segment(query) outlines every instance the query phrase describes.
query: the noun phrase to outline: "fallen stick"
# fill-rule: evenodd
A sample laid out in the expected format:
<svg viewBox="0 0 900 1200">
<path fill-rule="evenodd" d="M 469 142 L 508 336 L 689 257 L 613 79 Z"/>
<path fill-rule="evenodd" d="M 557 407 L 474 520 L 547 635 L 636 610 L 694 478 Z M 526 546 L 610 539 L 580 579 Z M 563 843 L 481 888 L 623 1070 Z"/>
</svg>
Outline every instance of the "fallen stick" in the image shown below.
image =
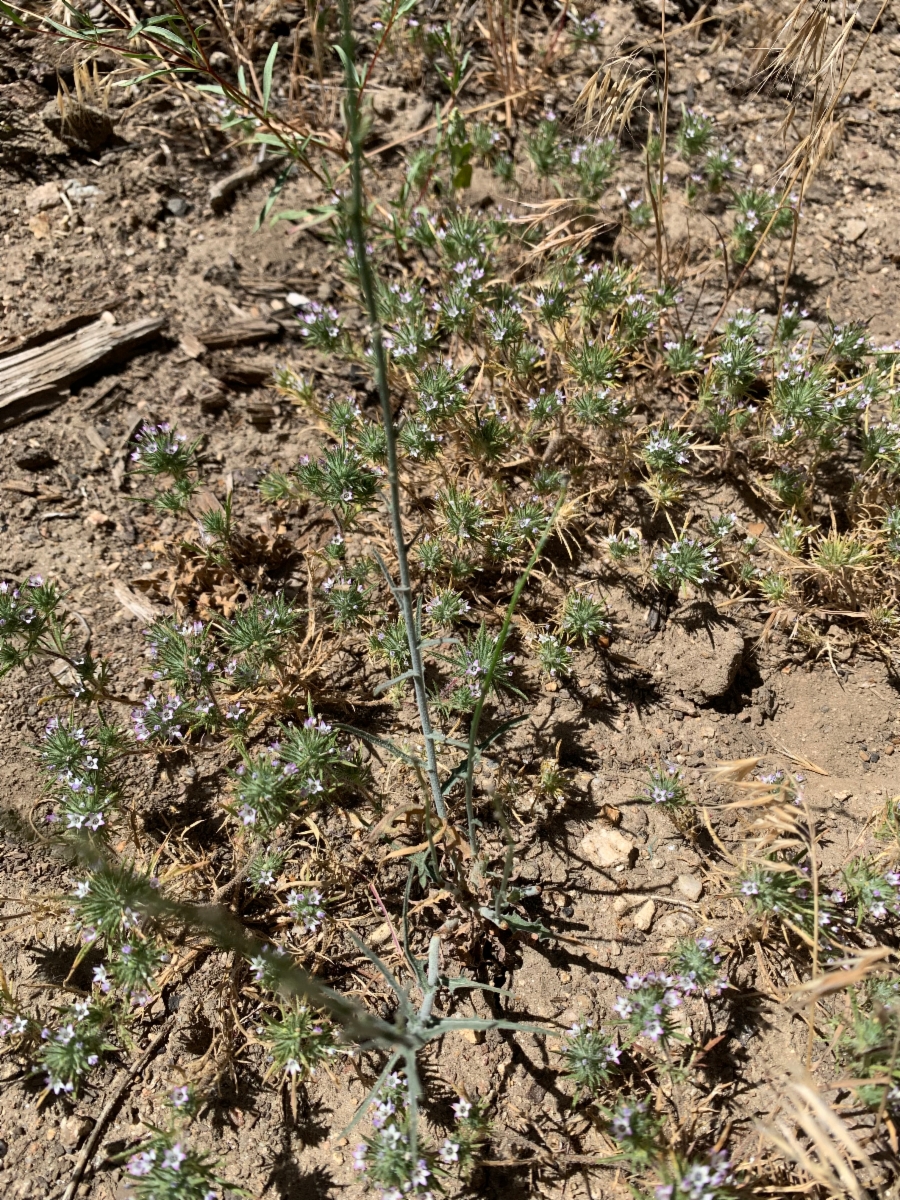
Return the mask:
<svg viewBox="0 0 900 1200">
<path fill-rule="evenodd" d="M 236 171 L 212 185 L 209 190 L 209 201 L 211 210 L 217 214 L 223 212 L 227 206 L 233 194 L 247 184 L 255 182 L 264 175 L 279 165 L 278 159 L 266 159 L 261 162 L 255 162 Z"/>
<path fill-rule="evenodd" d="M 53 408 L 65 399 L 69 387 L 90 372 L 124 358 L 139 346 L 155 337 L 166 324 L 166 318 L 146 318 L 124 325 L 117 325 L 111 314 L 106 313 L 98 320 L 44 344 L 34 345 L 0 358 L 0 430 L 14 425 Z"/>
<path fill-rule="evenodd" d="M 62 1200 L 73 1200 L 88 1165 L 93 1157 L 102 1136 L 112 1116 L 129 1086 L 146 1065 L 164 1040 L 174 1023 L 174 1015 L 168 1019 L 143 1053 L 120 1077 L 110 1098 L 98 1116 L 96 1122 L 79 1155 L 71 1178 L 63 1194 Z"/>
<path fill-rule="evenodd" d="M 263 318 L 248 317 L 228 325 L 199 332 L 192 336 L 200 346 L 201 354 L 204 350 L 228 348 L 276 338 L 282 333 L 281 326 L 274 322 Z"/>
</svg>

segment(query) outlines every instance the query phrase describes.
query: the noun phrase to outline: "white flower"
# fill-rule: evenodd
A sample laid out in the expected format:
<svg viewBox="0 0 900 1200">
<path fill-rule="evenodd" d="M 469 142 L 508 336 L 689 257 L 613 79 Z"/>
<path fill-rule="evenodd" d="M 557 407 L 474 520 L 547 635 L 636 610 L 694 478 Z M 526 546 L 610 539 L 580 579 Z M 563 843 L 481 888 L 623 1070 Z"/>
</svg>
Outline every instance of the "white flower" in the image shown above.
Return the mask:
<svg viewBox="0 0 900 1200">
<path fill-rule="evenodd" d="M 162 1161 L 162 1167 L 178 1171 L 181 1165 L 185 1160 L 187 1156 L 181 1147 L 180 1143 L 175 1143 L 170 1149 L 165 1152 Z"/>
<path fill-rule="evenodd" d="M 447 1138 L 443 1144 L 439 1151 L 439 1156 L 442 1162 L 446 1164 L 454 1163 L 458 1161 L 460 1145 Z"/>
</svg>

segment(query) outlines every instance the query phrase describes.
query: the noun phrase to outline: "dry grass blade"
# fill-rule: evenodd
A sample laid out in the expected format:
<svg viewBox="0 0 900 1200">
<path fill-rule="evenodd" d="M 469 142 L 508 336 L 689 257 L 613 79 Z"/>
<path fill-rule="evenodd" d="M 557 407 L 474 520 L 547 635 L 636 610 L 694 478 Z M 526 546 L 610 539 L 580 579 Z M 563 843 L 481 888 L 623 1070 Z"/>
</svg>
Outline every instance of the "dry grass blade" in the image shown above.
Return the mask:
<svg viewBox="0 0 900 1200">
<path fill-rule="evenodd" d="M 805 770 L 827 777 L 830 773 L 817 765 L 810 760 L 801 755 L 794 754 L 782 746 L 778 746 L 779 750 L 788 758 L 793 762 L 800 766 Z"/>
<path fill-rule="evenodd" d="M 614 59 L 589 79 L 576 100 L 576 108 L 583 107 L 585 124 L 593 125 L 594 136 L 620 135 L 649 84 L 649 76 L 643 73 L 633 78 L 630 73 L 636 60 L 631 56 Z"/>
<path fill-rule="evenodd" d="M 879 946 L 861 955 L 849 958 L 838 964 L 836 969 L 803 983 L 794 989 L 792 1000 L 798 1007 L 823 998 L 850 987 L 854 987 L 865 979 L 877 964 L 895 952 L 889 947 Z"/>
<path fill-rule="evenodd" d="M 795 77 L 813 70 L 818 71 L 822 64 L 828 29 L 828 6 L 817 1 L 811 5 L 808 0 L 800 0 L 788 16 L 773 40 L 775 45 L 782 43 L 774 59 L 763 75 L 768 80 L 782 73 L 791 72 Z"/>
<path fill-rule="evenodd" d="M 508 120 L 511 116 L 513 96 L 522 92 L 522 78 L 519 63 L 519 35 L 522 5 L 520 0 L 517 5 L 514 0 L 487 0 L 486 7 L 487 30 L 486 34 L 494 69 L 494 81 L 504 94 Z"/>
<path fill-rule="evenodd" d="M 746 779 L 749 774 L 759 766 L 760 760 L 757 756 L 743 759 L 725 760 L 719 762 L 707 772 L 707 776 L 712 778 L 719 783 L 737 783 Z"/>
<path fill-rule="evenodd" d="M 869 1169 L 875 1168 L 872 1160 L 853 1134 L 820 1093 L 813 1078 L 804 1068 L 796 1066 L 786 1082 L 784 1108 L 788 1119 L 778 1121 L 776 1126 L 762 1126 L 761 1131 L 767 1139 L 802 1170 L 811 1183 L 826 1189 L 834 1197 L 850 1196 L 855 1200 L 864 1200 L 867 1192 L 858 1176 L 858 1164 Z M 798 1127 L 808 1142 L 803 1144 L 792 1127 Z"/>
</svg>

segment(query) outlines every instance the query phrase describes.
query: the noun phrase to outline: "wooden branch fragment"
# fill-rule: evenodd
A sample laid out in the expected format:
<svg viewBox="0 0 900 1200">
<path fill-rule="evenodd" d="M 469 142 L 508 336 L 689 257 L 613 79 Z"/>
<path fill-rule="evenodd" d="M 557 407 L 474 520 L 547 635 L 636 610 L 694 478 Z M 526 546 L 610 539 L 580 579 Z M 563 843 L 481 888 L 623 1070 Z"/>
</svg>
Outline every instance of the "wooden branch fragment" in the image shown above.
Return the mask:
<svg viewBox="0 0 900 1200">
<path fill-rule="evenodd" d="M 56 406 L 64 399 L 69 388 L 88 373 L 123 359 L 140 346 L 154 338 L 166 324 L 166 318 L 146 318 L 124 325 L 116 325 L 112 314 L 104 314 L 100 319 L 45 344 L 34 345 L 0 358 L 0 429 L 15 425 Z"/>
<path fill-rule="evenodd" d="M 63 1200 L 73 1200 L 86 1170 L 97 1149 L 111 1119 L 130 1085 L 144 1068 L 165 1040 L 174 1023 L 174 1016 L 170 1016 L 138 1059 L 128 1068 L 121 1072 L 105 1105 L 98 1116 L 92 1130 L 80 1152 L 71 1178 L 63 1194 Z"/>
<path fill-rule="evenodd" d="M 148 626 L 162 614 L 162 610 L 147 598 L 138 595 L 121 580 L 115 579 L 112 584 L 112 589 L 116 599 L 123 608 Z"/>
<path fill-rule="evenodd" d="M 217 369 L 212 370 L 215 377 L 225 385 L 231 388 L 260 386 L 270 380 L 273 374 L 273 365 L 264 363 L 255 363 L 233 359 L 224 363 Z"/>
<path fill-rule="evenodd" d="M 212 185 L 209 190 L 209 203 L 213 212 L 220 213 L 226 208 L 233 194 L 247 184 L 253 183 L 280 164 L 277 159 L 266 159 L 261 162 L 255 162 L 236 171 Z"/>
<path fill-rule="evenodd" d="M 281 332 L 281 326 L 277 323 L 259 318 L 248 318 L 227 326 L 196 333 L 195 337 L 207 350 L 224 348 L 253 343 L 278 337 Z"/>
<path fill-rule="evenodd" d="M 95 321 L 106 311 L 113 312 L 120 302 L 105 302 L 102 307 L 97 307 L 60 317 L 39 329 L 8 340 L 0 341 L 0 354 L 4 355 L 11 354 L 42 345 Z"/>
</svg>

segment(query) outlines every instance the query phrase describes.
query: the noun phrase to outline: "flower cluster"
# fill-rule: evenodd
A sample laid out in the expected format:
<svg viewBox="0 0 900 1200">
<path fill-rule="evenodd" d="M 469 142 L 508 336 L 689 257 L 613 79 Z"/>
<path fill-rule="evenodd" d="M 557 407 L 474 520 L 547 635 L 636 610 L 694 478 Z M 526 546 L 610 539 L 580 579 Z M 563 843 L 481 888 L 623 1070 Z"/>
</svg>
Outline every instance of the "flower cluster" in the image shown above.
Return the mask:
<svg viewBox="0 0 900 1200">
<path fill-rule="evenodd" d="M 162 701 L 153 693 L 148 693 L 144 701 L 143 707 L 132 710 L 131 717 L 134 736 L 138 742 L 151 741 L 161 743 L 169 743 L 183 739 L 194 718 L 205 716 L 196 707 L 192 710 L 178 694 L 170 694 Z"/>
<path fill-rule="evenodd" d="M 381 1191 L 381 1200 L 401 1200 L 405 1197 L 417 1197 L 421 1200 L 431 1200 L 435 1190 L 443 1191 L 443 1181 L 452 1171 L 466 1176 L 471 1170 L 476 1152 L 484 1140 L 487 1129 L 482 1103 L 474 1104 L 462 1096 L 451 1106 L 457 1124 L 437 1148 L 423 1147 L 419 1142 L 413 1154 L 405 1081 L 399 1073 L 395 1072 L 388 1076 L 371 1105 L 369 1115 L 374 1132 L 355 1148 L 353 1159 L 354 1168 L 364 1174 L 367 1182 Z"/>
<path fill-rule="evenodd" d="M 543 672 L 552 678 L 565 678 L 570 674 L 573 660 L 573 651 L 558 637 L 552 634 L 544 633 L 538 635 L 537 642 L 537 655 L 539 663 Z"/>
<path fill-rule="evenodd" d="M 727 1151 L 716 1151 L 703 1161 L 694 1160 L 678 1164 L 677 1173 L 673 1179 L 656 1187 L 654 1192 L 655 1200 L 725 1200 L 735 1195 L 734 1187 L 736 1180 Z"/>
<path fill-rule="evenodd" d="M 342 346 L 343 336 L 339 312 L 334 308 L 312 301 L 302 307 L 298 313 L 301 335 L 308 340 L 309 345 L 316 349 L 330 353 Z"/>
<path fill-rule="evenodd" d="M 257 1036 L 268 1051 L 272 1070 L 282 1072 L 289 1081 L 302 1080 L 314 1075 L 319 1064 L 329 1060 L 340 1052 L 337 1032 L 328 1020 L 314 1013 L 304 1004 L 297 1003 L 290 1007 L 283 1007 L 277 1017 L 264 1016 L 262 1025 L 257 1030 Z"/>
<path fill-rule="evenodd" d="M 701 993 L 711 998 L 719 996 L 728 986 L 728 976 L 720 969 L 721 957 L 710 938 L 701 937 L 697 939 L 687 938 L 678 942 L 668 957 L 668 963 L 675 975 L 675 986 L 685 996 Z"/>
<path fill-rule="evenodd" d="M 576 1101 L 583 1091 L 596 1093 L 605 1085 L 620 1062 L 622 1052 L 611 1036 L 601 1028 L 595 1028 L 591 1018 L 573 1025 L 564 1039 L 562 1053 L 565 1071 L 576 1083 Z"/>
<path fill-rule="evenodd" d="M 419 1152 L 414 1155 L 410 1144 L 408 1111 L 406 1105 L 405 1080 L 396 1072 L 388 1076 L 371 1106 L 369 1114 L 374 1132 L 355 1148 L 353 1159 L 354 1169 L 364 1173 L 368 1183 L 381 1190 L 381 1200 L 401 1200 L 406 1196 L 430 1200 L 432 1186 L 429 1182 L 435 1170 L 435 1158 L 433 1154 Z"/>
<path fill-rule="evenodd" d="M 104 942 L 113 954 L 108 967 L 103 964 L 93 967 L 93 983 L 105 996 L 115 984 L 133 1004 L 147 1004 L 152 997 L 155 977 L 169 956 L 159 943 L 153 918 L 146 914 L 146 909 L 152 906 L 157 895 L 157 881 L 125 867 L 95 870 L 87 879 L 76 883 L 69 912 L 73 927 L 78 930 L 85 945 Z"/>
<path fill-rule="evenodd" d="M 679 807 L 688 802 L 687 791 L 683 781 L 683 771 L 675 764 L 667 761 L 660 766 L 649 771 L 649 780 L 643 791 L 637 798 L 651 800 L 654 804 L 658 804 L 671 808 Z"/>
<path fill-rule="evenodd" d="M 152 507 L 162 514 L 185 512 L 199 488 L 199 452 L 200 441 L 188 442 L 186 437 L 164 421 L 158 425 L 143 424 L 134 437 L 134 448 L 131 453 L 132 469 L 138 474 L 154 479 L 170 480 L 170 484 L 155 493 L 151 500 Z"/>
<path fill-rule="evenodd" d="M 309 933 L 316 932 L 320 927 L 327 914 L 322 906 L 322 893 L 316 888 L 306 888 L 299 891 L 291 889 L 286 900 L 286 906 L 293 917 L 297 920 L 304 932 Z"/>
<path fill-rule="evenodd" d="M 177 478 L 194 466 L 196 446 L 188 443 L 185 435 L 177 431 L 166 421 L 157 425 L 143 424 L 134 436 L 134 447 L 130 457 L 136 471 L 149 475 L 167 475 Z"/>
<path fill-rule="evenodd" d="M 831 941 L 829 931 L 833 926 L 852 924 L 853 918 L 848 913 L 841 914 L 840 907 L 846 898 L 839 888 L 827 893 L 821 890 L 815 897 L 808 867 L 799 861 L 786 861 L 770 858 L 768 867 L 758 864 L 747 869 L 740 877 L 739 892 L 751 911 L 761 916 L 772 916 L 801 930 L 808 936 L 813 933 L 817 911 L 821 939 L 825 942 Z"/>
<path fill-rule="evenodd" d="M 497 647 L 497 635 L 491 633 L 483 622 L 477 632 L 453 647 L 452 653 L 439 656 L 449 669 L 450 677 L 442 690 L 439 701 L 449 712 L 471 711 L 481 698 L 489 668 Z M 489 693 L 511 689 L 512 654 L 501 654 L 492 678 Z"/>
<path fill-rule="evenodd" d="M 52 823 L 59 823 L 64 830 L 88 830 L 96 833 L 107 826 L 118 798 L 118 785 L 112 774 L 112 763 L 123 742 L 121 731 L 115 726 L 103 722 L 89 729 L 69 719 L 52 718 L 45 728 L 40 753 L 41 762 L 48 774 L 48 790 L 55 808 L 46 818 Z"/>
<path fill-rule="evenodd" d="M 18 586 L 5 580 L 0 581 L 0 679 L 16 666 L 23 666 L 39 658 L 56 659 L 63 670 L 58 673 L 57 683 L 61 690 L 73 699 L 85 700 L 102 693 L 106 680 L 106 667 L 95 660 L 87 649 L 77 650 L 72 645 L 77 628 L 62 607 L 63 594 L 54 582 L 45 582 L 42 576 L 34 575 Z"/>
<path fill-rule="evenodd" d="M 696 538 L 682 537 L 657 551 L 652 564 L 653 577 L 667 589 L 674 591 L 686 585 L 702 586 L 715 580 L 718 572 L 718 557 L 710 547 L 704 545 Z"/>
<path fill-rule="evenodd" d="M 307 810 L 352 777 L 354 765 L 340 749 L 336 732 L 325 722 L 310 715 L 301 725 L 281 728 L 281 738 L 252 758 L 247 757 L 232 775 L 235 791 L 234 813 L 245 826 L 254 826 L 263 832 L 273 829 L 297 810 Z"/>
<path fill-rule="evenodd" d="M 45 1025 L 40 1032 L 41 1043 L 37 1055 L 37 1061 L 46 1073 L 44 1079 L 45 1087 L 55 1095 L 74 1093 L 89 1071 L 99 1063 L 102 1052 L 115 1048 L 107 1039 L 104 1031 L 110 1016 L 104 1008 L 89 1001 L 79 1000 L 59 1014 L 59 1024 L 54 1028 Z"/>
<path fill-rule="evenodd" d="M 141 910 L 152 904 L 156 898 L 158 881 L 124 865 L 94 870 L 87 879 L 76 883 L 71 899 L 70 914 L 73 925 L 81 934 L 82 940 L 89 945 L 101 939 L 114 946 L 125 939 L 142 924 Z"/>
<path fill-rule="evenodd" d="M 182 1134 L 172 1131 L 155 1130 L 142 1149 L 130 1157 L 126 1164 L 129 1190 L 139 1200 L 216 1200 L 224 1183 L 216 1174 L 213 1162 L 207 1155 L 192 1149 Z"/>
<path fill-rule="evenodd" d="M 612 627 L 606 605 L 592 594 L 571 591 L 566 596 L 560 621 L 560 632 L 569 638 L 579 639 L 586 645 L 593 639 L 609 633 Z"/>
<path fill-rule="evenodd" d="M 880 922 L 900 916 L 900 869 L 882 871 L 872 860 L 865 858 L 855 858 L 842 871 L 843 890 L 836 889 L 831 898 L 836 903 L 842 902 L 844 890 L 848 902 L 855 907 L 859 924 L 868 919 Z"/>
<path fill-rule="evenodd" d="M 661 1122 L 659 1116 L 651 1110 L 647 1102 L 640 1099 L 621 1100 L 616 1108 L 606 1114 L 610 1136 L 618 1143 L 623 1154 L 634 1168 L 645 1167 L 657 1157 Z"/>
<path fill-rule="evenodd" d="M 678 978 L 663 972 L 650 972 L 645 975 L 633 974 L 626 977 L 627 995 L 618 997 L 613 1010 L 624 1022 L 633 1038 L 645 1038 L 652 1042 L 665 1044 L 680 1038 L 672 1014 L 681 1004 L 683 998 Z"/>
</svg>

